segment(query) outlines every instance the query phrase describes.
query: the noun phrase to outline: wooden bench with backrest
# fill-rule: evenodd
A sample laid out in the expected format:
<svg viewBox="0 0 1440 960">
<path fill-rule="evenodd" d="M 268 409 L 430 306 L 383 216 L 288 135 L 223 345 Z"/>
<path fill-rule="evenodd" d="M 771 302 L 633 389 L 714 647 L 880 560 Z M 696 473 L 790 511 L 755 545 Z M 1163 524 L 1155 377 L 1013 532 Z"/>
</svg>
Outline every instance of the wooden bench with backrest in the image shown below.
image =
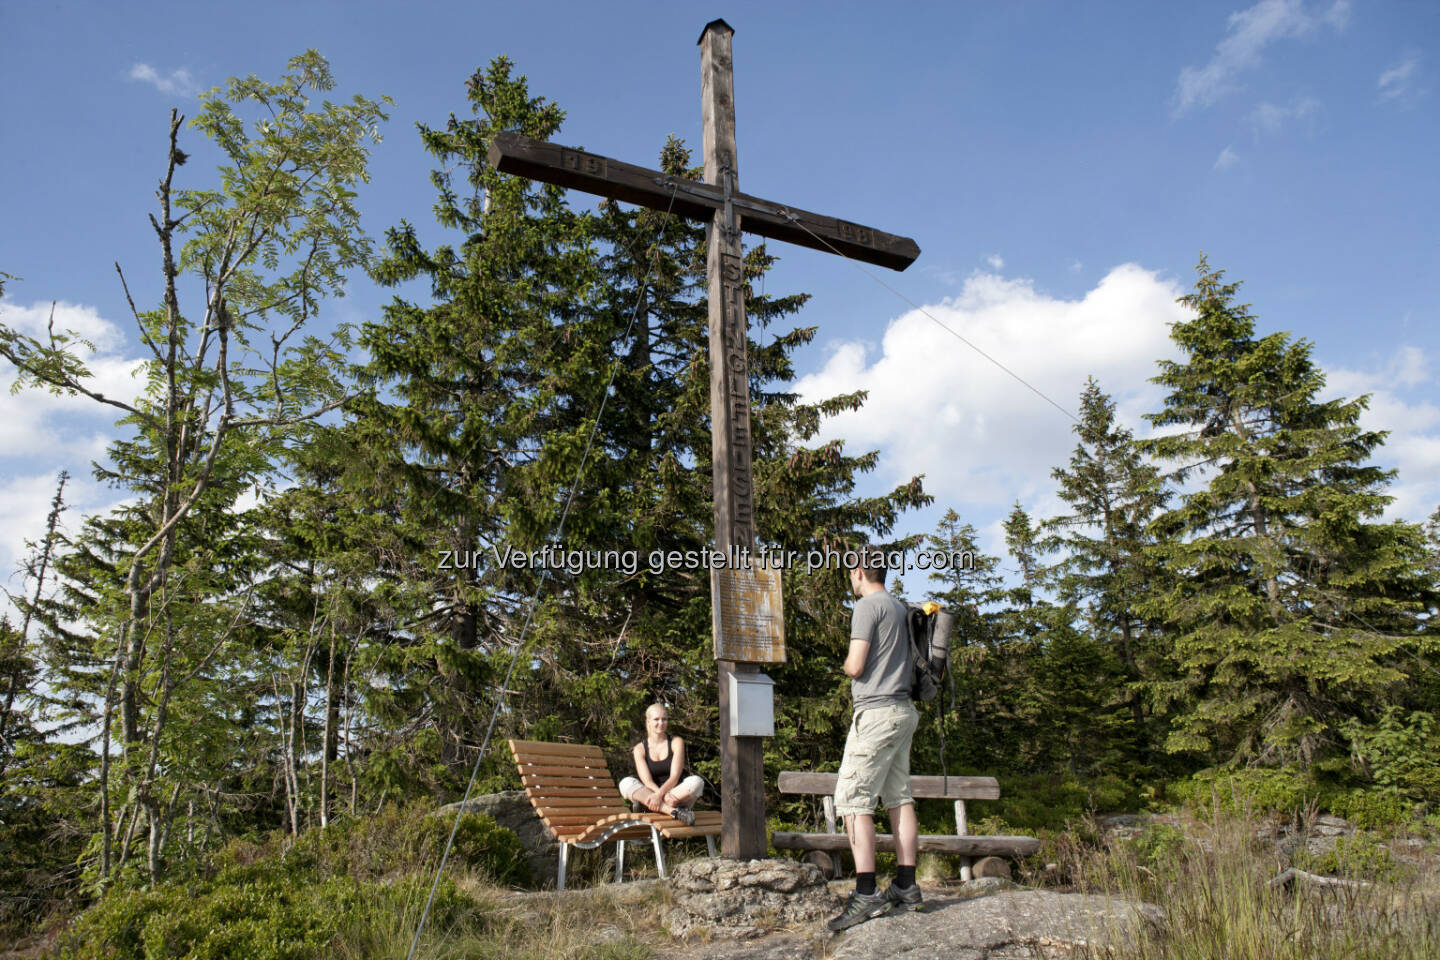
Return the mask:
<svg viewBox="0 0 1440 960">
<path fill-rule="evenodd" d="M 968 832 L 967 800 L 994 800 L 1000 797 L 998 781 L 990 777 L 970 777 L 912 776 L 911 793 L 917 799 L 952 799 L 955 804 L 956 834 L 920 834 L 919 852 L 955 854 L 962 857 L 962 880 L 971 880 L 971 858 L 987 856 L 1020 857 L 1035 853 L 1041 843 L 1036 837 L 973 835 Z M 847 834 L 837 829 L 837 818 L 833 800 L 838 774 L 786 771 L 779 774 L 778 787 L 781 793 L 822 795 L 827 833 L 775 832 L 771 839 L 775 848 L 825 852 L 830 862 L 820 864 L 823 870 L 828 865 L 832 875 L 838 874 L 839 854 L 850 850 Z M 893 834 L 876 834 L 877 850 L 894 852 L 895 844 Z"/>
<path fill-rule="evenodd" d="M 554 835 L 560 846 L 556 890 L 564 890 L 570 848 L 592 849 L 612 840 L 617 843 L 617 882 L 623 878 L 625 841 L 652 841 L 660 878 L 667 877 L 661 840 L 705 837 L 711 857 L 715 856 L 714 837 L 721 833 L 720 811 L 695 811 L 695 824 L 690 827 L 664 813 L 633 812 L 621 796 L 599 746 L 512 740 L 508 741 L 527 796 L 537 814 Z"/>
</svg>

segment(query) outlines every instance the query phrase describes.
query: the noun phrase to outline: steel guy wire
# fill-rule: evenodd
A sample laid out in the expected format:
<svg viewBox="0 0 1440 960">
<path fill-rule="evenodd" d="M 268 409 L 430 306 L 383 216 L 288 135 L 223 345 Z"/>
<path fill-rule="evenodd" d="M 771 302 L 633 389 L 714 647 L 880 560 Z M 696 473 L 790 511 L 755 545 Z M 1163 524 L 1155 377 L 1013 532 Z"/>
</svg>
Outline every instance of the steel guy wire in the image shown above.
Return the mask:
<svg viewBox="0 0 1440 960">
<path fill-rule="evenodd" d="M 861 263 L 809 229 L 802 220 L 782 207 L 781 212 L 793 223 L 825 246 L 832 252 L 841 256 L 880 285 L 894 294 L 998 368 L 1041 398 L 1072 421 L 1080 422 L 1076 416 L 1001 362 L 952 328 L 941 321 L 920 305 L 865 267 Z"/>
</svg>

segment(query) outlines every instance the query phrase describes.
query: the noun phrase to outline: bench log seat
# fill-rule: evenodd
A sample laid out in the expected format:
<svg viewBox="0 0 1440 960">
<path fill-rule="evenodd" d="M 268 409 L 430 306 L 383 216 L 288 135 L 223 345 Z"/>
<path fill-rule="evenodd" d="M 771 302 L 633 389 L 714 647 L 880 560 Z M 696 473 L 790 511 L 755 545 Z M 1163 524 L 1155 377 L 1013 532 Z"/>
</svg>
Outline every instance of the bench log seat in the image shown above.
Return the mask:
<svg viewBox="0 0 1440 960">
<path fill-rule="evenodd" d="M 621 796 L 599 746 L 513 740 L 509 742 L 527 798 L 559 844 L 557 890 L 564 891 L 570 848 L 592 849 L 612 840 L 617 844 L 617 882 L 623 878 L 625 843 L 629 841 L 651 841 L 661 879 L 667 877 L 661 840 L 705 837 L 711 857 L 715 856 L 714 837 L 721 833 L 720 811 L 695 811 L 695 824 L 689 827 L 668 815 L 646 811 L 635 813 Z"/>
<path fill-rule="evenodd" d="M 963 880 L 971 880 L 971 858 L 987 856 L 1019 857 L 1036 853 L 1041 843 L 1036 837 L 975 835 L 969 833 L 965 800 L 994 800 L 1000 797 L 998 781 L 989 777 L 965 777 L 913 776 L 911 780 L 911 792 L 916 799 L 952 799 L 955 803 L 956 835 L 920 834 L 918 852 L 956 854 L 962 857 L 961 875 Z M 822 795 L 827 832 L 821 833 L 775 831 L 771 840 L 775 848 L 822 852 L 827 855 L 832 875 L 838 875 L 839 854 L 850 849 L 847 834 L 838 830 L 833 797 L 839 774 L 786 771 L 779 774 L 778 787 L 780 793 Z M 895 852 L 895 842 L 893 834 L 876 834 L 876 846 L 878 851 Z"/>
</svg>

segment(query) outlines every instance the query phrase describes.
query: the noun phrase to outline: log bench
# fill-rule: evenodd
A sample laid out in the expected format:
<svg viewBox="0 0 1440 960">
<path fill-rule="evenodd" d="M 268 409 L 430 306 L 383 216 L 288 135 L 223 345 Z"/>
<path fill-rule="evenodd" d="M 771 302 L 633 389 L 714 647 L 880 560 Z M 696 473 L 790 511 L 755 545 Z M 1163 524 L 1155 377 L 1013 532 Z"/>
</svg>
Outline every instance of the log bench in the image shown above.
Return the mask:
<svg viewBox="0 0 1440 960">
<path fill-rule="evenodd" d="M 667 877 L 661 840 L 705 837 L 711 857 L 715 856 L 714 837 L 721 833 L 720 811 L 695 811 L 695 824 L 690 827 L 664 813 L 632 812 L 621 796 L 599 746 L 512 740 L 508 741 L 527 797 L 537 814 L 559 842 L 557 890 L 564 891 L 570 848 L 592 849 L 612 840 L 617 844 L 617 883 L 623 876 L 626 841 L 651 841 L 661 879 Z"/>
<path fill-rule="evenodd" d="M 956 834 L 920 834 L 918 851 L 961 855 L 961 877 L 967 881 L 972 879 L 972 858 L 985 856 L 1020 857 L 1035 853 L 1041 844 L 1037 837 L 974 835 L 968 833 L 967 800 L 994 800 L 1000 797 L 999 781 L 990 777 L 970 777 L 912 776 L 911 791 L 916 800 L 934 798 L 954 800 Z M 821 795 L 827 831 L 823 833 L 775 832 L 771 840 L 775 848 L 823 852 L 835 868 L 841 862 L 838 854 L 850 850 L 847 833 L 837 830 L 837 818 L 833 798 L 839 774 L 786 771 L 779 775 L 778 788 L 781 793 Z M 877 851 L 895 852 L 894 834 L 876 834 Z M 838 870 L 831 869 L 830 874 L 838 876 Z"/>
</svg>

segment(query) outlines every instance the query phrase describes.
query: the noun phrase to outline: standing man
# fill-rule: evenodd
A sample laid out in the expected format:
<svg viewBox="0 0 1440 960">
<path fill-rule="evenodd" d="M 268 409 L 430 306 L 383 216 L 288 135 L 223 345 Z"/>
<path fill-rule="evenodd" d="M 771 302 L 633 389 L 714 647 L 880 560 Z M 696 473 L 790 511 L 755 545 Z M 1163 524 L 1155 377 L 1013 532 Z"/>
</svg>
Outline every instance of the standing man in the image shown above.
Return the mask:
<svg viewBox="0 0 1440 960">
<path fill-rule="evenodd" d="M 843 815 L 857 874 L 856 888 L 841 913 L 827 923 L 832 932 L 842 930 L 896 909 L 922 909 L 922 895 L 915 882 L 918 842 L 918 824 L 911 793 L 909 769 L 911 742 L 919 717 L 910 697 L 913 681 L 907 607 L 885 590 L 886 562 L 882 552 L 868 547 L 858 551 L 861 563 L 849 571 L 851 588 L 858 598 L 852 614 L 851 638 L 843 669 L 852 679 L 853 720 L 847 738 L 834 798 L 836 813 Z M 898 868 L 896 878 L 884 893 L 877 892 L 875 877 L 875 839 L 874 810 L 878 799 L 888 808 L 895 838 Z"/>
</svg>

